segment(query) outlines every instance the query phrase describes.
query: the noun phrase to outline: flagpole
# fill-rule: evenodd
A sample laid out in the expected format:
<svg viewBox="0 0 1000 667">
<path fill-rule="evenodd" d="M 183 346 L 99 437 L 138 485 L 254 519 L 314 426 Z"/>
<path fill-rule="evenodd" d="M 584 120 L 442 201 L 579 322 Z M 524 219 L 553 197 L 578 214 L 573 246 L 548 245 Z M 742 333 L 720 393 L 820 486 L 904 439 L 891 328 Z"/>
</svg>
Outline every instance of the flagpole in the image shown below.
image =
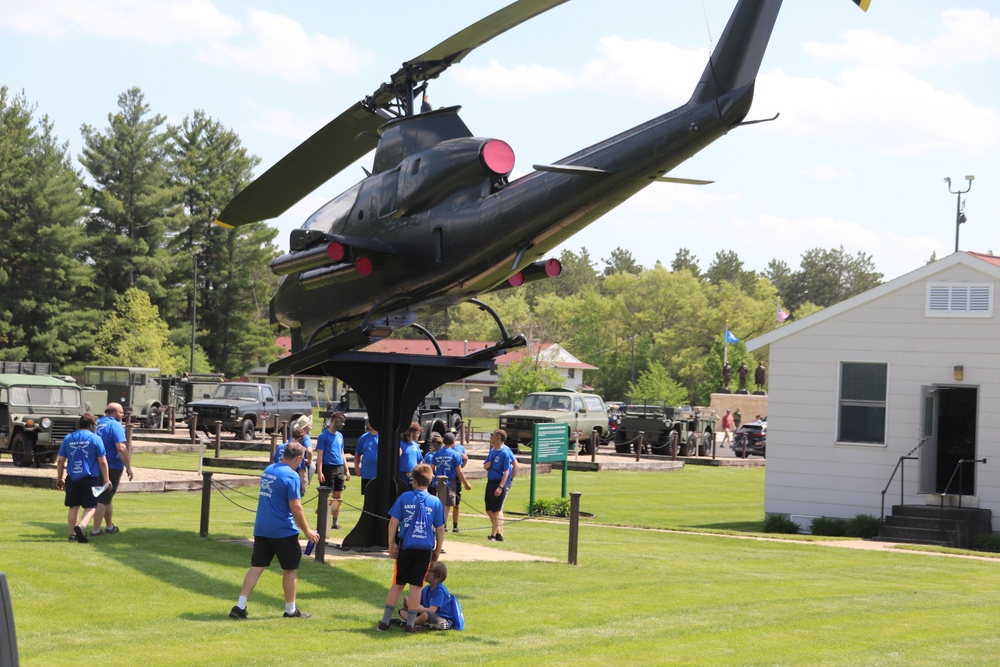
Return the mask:
<svg viewBox="0 0 1000 667">
<path fill-rule="evenodd" d="M 728 320 L 726 320 L 725 326 L 724 337 L 724 368 L 728 361 L 728 344 L 729 346 L 728 337 Z"/>
</svg>

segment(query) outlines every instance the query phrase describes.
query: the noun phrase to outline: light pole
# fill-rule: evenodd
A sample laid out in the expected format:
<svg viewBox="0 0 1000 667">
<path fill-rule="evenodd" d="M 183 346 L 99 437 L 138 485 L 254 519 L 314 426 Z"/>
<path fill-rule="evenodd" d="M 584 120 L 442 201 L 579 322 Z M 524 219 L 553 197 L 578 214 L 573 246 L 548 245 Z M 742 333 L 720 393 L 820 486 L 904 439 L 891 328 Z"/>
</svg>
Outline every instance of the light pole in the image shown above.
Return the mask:
<svg viewBox="0 0 1000 667">
<path fill-rule="evenodd" d="M 955 252 L 959 251 L 959 234 L 960 224 L 966 222 L 966 217 L 963 212 L 964 204 L 962 200 L 961 195 L 970 191 L 974 175 L 967 175 L 965 178 L 969 186 L 964 190 L 953 191 L 951 187 L 951 180 L 949 176 L 944 179 L 948 186 L 949 192 L 956 195 L 957 199 L 956 204 L 956 227 Z"/>
<path fill-rule="evenodd" d="M 191 318 L 191 335 L 190 358 L 190 374 L 193 378 L 195 371 L 196 326 L 197 297 L 198 263 L 198 256 L 196 252 L 193 256 L 193 272 L 192 295 Z"/>
</svg>

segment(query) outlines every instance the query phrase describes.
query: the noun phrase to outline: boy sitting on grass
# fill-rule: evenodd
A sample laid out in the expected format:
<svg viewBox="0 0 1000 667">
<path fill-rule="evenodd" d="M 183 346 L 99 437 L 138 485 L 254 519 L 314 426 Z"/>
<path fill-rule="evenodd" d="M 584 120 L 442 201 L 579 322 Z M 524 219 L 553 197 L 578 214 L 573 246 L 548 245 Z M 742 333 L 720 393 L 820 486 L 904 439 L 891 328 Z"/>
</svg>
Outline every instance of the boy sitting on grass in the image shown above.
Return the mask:
<svg viewBox="0 0 1000 667">
<path fill-rule="evenodd" d="M 444 510 L 440 500 L 427 492 L 433 473 L 427 464 L 418 464 L 412 471 L 413 490 L 405 492 L 398 497 L 389 511 L 390 519 L 388 529 L 389 554 L 395 561 L 393 583 L 387 596 L 382 620 L 377 624 L 377 631 L 387 631 L 403 589 L 409 583 L 409 610 L 406 620 L 406 633 L 417 633 L 415 625 L 420 599 L 420 587 L 430 564 L 437 561 L 440 555 L 444 538 Z M 401 545 L 397 545 L 397 531 Z"/>
<path fill-rule="evenodd" d="M 416 625 L 425 625 L 431 629 L 442 630 L 454 629 L 455 630 L 464 630 L 464 615 L 460 604 L 456 597 L 445 587 L 443 583 L 447 577 L 447 565 L 439 560 L 430 565 L 425 578 L 428 585 L 423 588 L 420 598 L 420 605 L 417 609 Z M 404 617 L 408 615 L 407 601 L 403 600 L 403 607 L 400 611 L 400 616 Z"/>
</svg>

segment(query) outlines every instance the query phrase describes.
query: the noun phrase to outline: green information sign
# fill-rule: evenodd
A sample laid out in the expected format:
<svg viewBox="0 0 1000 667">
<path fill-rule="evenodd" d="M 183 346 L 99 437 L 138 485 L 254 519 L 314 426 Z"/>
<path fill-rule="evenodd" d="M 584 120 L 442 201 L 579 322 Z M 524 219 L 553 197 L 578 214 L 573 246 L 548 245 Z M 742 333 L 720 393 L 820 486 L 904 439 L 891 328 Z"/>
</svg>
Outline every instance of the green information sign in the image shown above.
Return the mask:
<svg viewBox="0 0 1000 667">
<path fill-rule="evenodd" d="M 569 425 L 564 423 L 542 423 L 534 425 L 534 432 L 533 463 L 547 463 L 563 461 L 567 460 L 569 433 Z"/>
<path fill-rule="evenodd" d="M 534 425 L 530 492 L 529 505 L 533 514 L 535 501 L 537 463 L 562 463 L 562 497 L 566 499 L 568 480 L 567 456 L 569 441 L 569 425 L 564 423 L 543 423 Z"/>
</svg>

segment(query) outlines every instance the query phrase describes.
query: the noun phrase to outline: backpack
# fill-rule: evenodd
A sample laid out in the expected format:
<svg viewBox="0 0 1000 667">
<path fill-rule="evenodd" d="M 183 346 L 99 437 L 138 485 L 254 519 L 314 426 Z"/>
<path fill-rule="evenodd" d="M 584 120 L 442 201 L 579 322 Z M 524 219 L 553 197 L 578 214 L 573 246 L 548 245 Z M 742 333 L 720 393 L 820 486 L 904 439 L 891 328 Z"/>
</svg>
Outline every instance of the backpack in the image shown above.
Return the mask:
<svg viewBox="0 0 1000 667">
<path fill-rule="evenodd" d="M 450 628 L 458 631 L 464 630 L 464 614 L 460 603 L 453 593 L 449 593 L 450 602 L 453 607 L 454 617 Z"/>
<path fill-rule="evenodd" d="M 435 530 L 432 523 L 432 514 L 427 507 L 422 496 L 416 492 L 412 492 L 417 502 L 411 520 L 401 539 L 401 548 L 416 550 L 433 550 L 436 539 Z"/>
</svg>

